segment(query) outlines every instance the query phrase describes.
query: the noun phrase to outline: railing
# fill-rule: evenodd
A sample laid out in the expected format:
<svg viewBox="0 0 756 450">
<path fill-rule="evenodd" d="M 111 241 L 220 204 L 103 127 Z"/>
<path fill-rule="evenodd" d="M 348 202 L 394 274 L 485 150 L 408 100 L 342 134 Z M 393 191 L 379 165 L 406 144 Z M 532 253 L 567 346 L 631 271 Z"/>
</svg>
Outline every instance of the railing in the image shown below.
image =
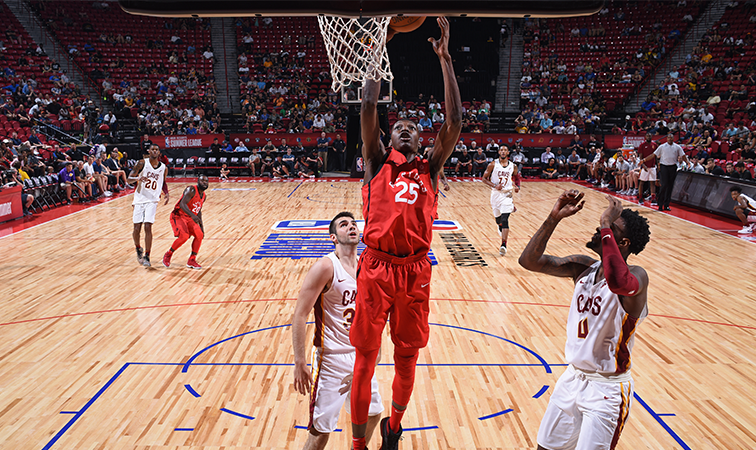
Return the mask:
<svg viewBox="0 0 756 450">
<path fill-rule="evenodd" d="M 85 145 L 85 142 L 73 136 L 50 124 L 41 121 L 35 118 L 34 121 L 39 131 L 43 133 L 47 138 L 58 142 L 62 144 L 62 140 L 57 135 L 61 135 L 69 138 L 69 142 L 77 143 L 80 145 Z"/>
<path fill-rule="evenodd" d="M 45 52 L 49 55 L 53 55 L 56 61 L 60 62 L 61 68 L 65 68 L 67 72 L 71 73 L 75 72 L 79 74 L 84 82 L 96 93 L 98 98 L 94 99 L 97 103 L 101 105 L 101 90 L 93 79 L 81 69 L 81 67 L 72 60 L 60 41 L 56 39 L 50 39 L 51 34 L 45 25 L 40 22 L 37 16 L 25 0 L 5 0 L 8 1 L 13 1 L 23 9 L 30 22 L 30 25 L 41 34 L 44 42 L 38 42 L 45 48 Z M 87 86 L 82 86 L 83 89 Z"/>
</svg>

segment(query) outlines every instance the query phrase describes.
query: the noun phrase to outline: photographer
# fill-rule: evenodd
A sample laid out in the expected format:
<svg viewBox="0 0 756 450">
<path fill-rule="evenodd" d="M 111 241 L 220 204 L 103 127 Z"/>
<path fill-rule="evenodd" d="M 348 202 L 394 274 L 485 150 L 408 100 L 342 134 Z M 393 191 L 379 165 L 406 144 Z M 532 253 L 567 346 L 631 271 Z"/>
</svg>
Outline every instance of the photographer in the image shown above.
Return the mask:
<svg viewBox="0 0 756 450">
<path fill-rule="evenodd" d="M 97 125 L 100 111 L 100 109 L 94 105 L 93 101 L 90 100 L 87 104 L 82 107 L 81 114 L 83 116 L 84 124 L 84 141 L 91 143 L 93 135 L 94 135 L 97 129 Z"/>
</svg>

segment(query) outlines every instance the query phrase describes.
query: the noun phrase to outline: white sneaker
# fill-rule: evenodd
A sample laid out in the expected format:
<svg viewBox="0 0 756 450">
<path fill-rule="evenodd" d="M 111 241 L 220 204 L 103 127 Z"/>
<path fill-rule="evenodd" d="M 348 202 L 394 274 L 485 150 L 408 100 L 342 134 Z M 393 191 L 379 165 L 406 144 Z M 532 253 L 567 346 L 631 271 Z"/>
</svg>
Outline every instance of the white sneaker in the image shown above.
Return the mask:
<svg viewBox="0 0 756 450">
<path fill-rule="evenodd" d="M 739 234 L 748 234 L 752 233 L 752 228 L 750 225 L 746 225 L 748 226 L 744 226 L 741 230 L 738 231 Z"/>
<path fill-rule="evenodd" d="M 501 245 L 499 252 L 501 256 L 505 256 L 507 252 L 507 249 L 505 245 Z"/>
<path fill-rule="evenodd" d="M 106 197 L 110 197 L 114 194 L 110 191 L 106 191 L 102 194 Z"/>
</svg>

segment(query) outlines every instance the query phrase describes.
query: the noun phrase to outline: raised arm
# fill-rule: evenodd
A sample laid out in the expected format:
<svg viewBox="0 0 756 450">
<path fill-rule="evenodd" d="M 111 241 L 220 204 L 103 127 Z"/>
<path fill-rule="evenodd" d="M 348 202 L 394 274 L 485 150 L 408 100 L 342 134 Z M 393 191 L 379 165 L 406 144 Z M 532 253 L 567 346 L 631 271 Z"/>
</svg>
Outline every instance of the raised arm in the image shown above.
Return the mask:
<svg viewBox="0 0 756 450">
<path fill-rule="evenodd" d="M 562 219 L 575 214 L 582 209 L 584 203 L 583 199 L 584 195 L 576 190 L 568 190 L 561 194 L 550 214 L 537 232 L 533 235 L 519 259 L 520 265 L 528 270 L 561 277 L 569 277 L 575 279 L 596 261 L 585 255 L 573 255 L 562 258 L 544 254 L 547 243 L 557 225 Z"/>
<path fill-rule="evenodd" d="M 380 138 L 380 128 L 377 109 L 377 103 L 380 91 L 380 80 L 367 79 L 364 84 L 363 89 L 363 97 L 361 105 L 360 116 L 362 144 L 362 156 L 364 161 L 365 173 L 364 178 L 365 182 L 370 181 L 377 171 L 384 157 L 386 150 Z"/>
<path fill-rule="evenodd" d="M 333 276 L 333 265 L 329 258 L 322 258 L 312 267 L 306 276 L 299 293 L 292 320 L 292 336 L 295 366 L 294 375 L 294 384 L 295 390 L 304 395 L 308 393 L 312 382 L 311 373 L 307 365 L 305 347 L 306 329 L 306 322 L 312 310 L 319 295 L 327 289 L 329 283 Z"/>
<path fill-rule="evenodd" d="M 434 148 L 430 151 L 429 164 L 433 176 L 443 169 L 443 165 L 453 152 L 462 127 L 462 104 L 459 89 L 454 72 L 451 56 L 448 51 L 449 33 L 449 21 L 444 17 L 438 17 L 437 21 L 441 31 L 441 38 L 437 40 L 431 37 L 427 40 L 432 43 L 434 50 L 438 56 L 441 65 L 444 82 L 445 94 L 445 111 L 446 117 L 436 137 Z"/>
</svg>

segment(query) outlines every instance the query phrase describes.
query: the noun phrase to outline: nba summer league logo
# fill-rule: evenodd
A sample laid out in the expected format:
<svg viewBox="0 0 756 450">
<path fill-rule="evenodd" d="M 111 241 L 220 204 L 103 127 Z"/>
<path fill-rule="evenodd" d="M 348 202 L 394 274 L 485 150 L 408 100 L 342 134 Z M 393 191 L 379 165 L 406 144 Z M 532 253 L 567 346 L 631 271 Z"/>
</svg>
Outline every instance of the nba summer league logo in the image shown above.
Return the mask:
<svg viewBox="0 0 756 450">
<path fill-rule="evenodd" d="M 271 233 L 254 253 L 251 259 L 278 258 L 300 259 L 305 258 L 320 258 L 334 250 L 334 245 L 331 241 L 328 232 L 329 220 L 318 219 L 310 220 L 295 219 L 278 221 L 272 226 L 273 233 Z M 463 228 L 456 221 L 444 220 L 435 220 L 433 227 L 433 231 L 459 231 Z M 427 254 L 433 266 L 437 265 L 438 261 L 432 251 Z M 358 220 L 357 225 L 361 232 L 364 228 L 364 220 Z M 361 242 L 358 247 L 358 253 L 362 252 L 366 246 Z"/>
</svg>

